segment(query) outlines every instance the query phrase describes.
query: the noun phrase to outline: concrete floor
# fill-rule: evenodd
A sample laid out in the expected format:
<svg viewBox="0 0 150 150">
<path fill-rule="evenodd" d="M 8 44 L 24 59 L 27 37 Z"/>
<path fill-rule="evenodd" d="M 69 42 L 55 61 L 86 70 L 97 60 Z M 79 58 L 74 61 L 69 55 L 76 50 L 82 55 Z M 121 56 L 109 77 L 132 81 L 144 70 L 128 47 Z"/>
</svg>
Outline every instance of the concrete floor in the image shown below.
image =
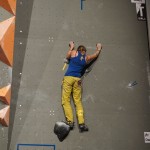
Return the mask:
<svg viewBox="0 0 150 150">
<path fill-rule="evenodd" d="M 80 7 L 80 0 L 62 0 L 64 1 L 56 0 L 17 0 L 16 30 L 15 37 L 14 63 L 12 74 L 12 89 L 11 112 L 10 125 L 8 135 L 8 150 L 16 150 L 16 145 L 20 143 L 33 144 L 56 144 L 56 150 L 137 150 L 150 150 L 150 144 L 145 144 L 144 137 L 144 132 L 150 132 L 150 109 L 149 104 L 150 88 L 148 80 L 149 74 L 149 63 L 148 44 L 146 22 L 142 21 L 137 21 L 136 14 L 135 5 L 129 1 L 123 0 L 116 0 L 115 3 L 111 0 L 87 0 L 83 2 L 83 11 Z M 85 113 L 86 122 L 90 130 L 88 133 L 79 133 L 76 122 L 75 130 L 70 133 L 67 139 L 60 143 L 53 132 L 53 128 L 56 121 L 64 120 L 63 110 L 61 106 L 61 83 L 64 73 L 62 70 L 64 58 L 68 49 L 68 44 L 70 40 L 74 41 L 76 45 L 82 44 L 86 46 L 89 54 L 94 52 L 96 43 L 100 41 L 103 45 L 103 50 L 100 57 L 95 64 L 92 70 L 84 79 L 83 102 Z M 129 81 L 137 81 L 138 84 L 132 88 L 128 88 Z M 31 149 L 31 147 L 26 149 L 22 147 L 21 150 Z M 41 150 L 38 146 L 36 149 Z M 5 150 L 5 146 L 1 149 Z"/>
</svg>

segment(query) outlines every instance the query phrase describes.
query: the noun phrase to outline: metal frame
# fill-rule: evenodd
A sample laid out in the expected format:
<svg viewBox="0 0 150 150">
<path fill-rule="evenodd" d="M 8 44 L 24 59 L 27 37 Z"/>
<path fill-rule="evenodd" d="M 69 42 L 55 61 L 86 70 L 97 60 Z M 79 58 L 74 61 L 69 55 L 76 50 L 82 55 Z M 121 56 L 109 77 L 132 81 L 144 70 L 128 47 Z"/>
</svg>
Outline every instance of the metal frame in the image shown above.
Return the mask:
<svg viewBox="0 0 150 150">
<path fill-rule="evenodd" d="M 51 144 L 17 144 L 17 150 L 19 150 L 20 145 L 21 146 L 24 146 L 29 147 L 27 146 L 33 147 L 34 146 L 47 147 L 53 147 L 54 149 L 55 150 L 56 150 L 56 146 Z"/>
</svg>

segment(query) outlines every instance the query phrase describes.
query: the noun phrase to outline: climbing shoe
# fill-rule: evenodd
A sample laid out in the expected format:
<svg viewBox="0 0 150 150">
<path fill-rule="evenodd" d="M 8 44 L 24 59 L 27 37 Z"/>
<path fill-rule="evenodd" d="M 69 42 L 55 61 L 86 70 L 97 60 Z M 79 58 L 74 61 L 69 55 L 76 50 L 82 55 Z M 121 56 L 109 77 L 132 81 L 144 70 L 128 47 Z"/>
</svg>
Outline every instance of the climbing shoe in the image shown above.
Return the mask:
<svg viewBox="0 0 150 150">
<path fill-rule="evenodd" d="M 66 123 L 70 128 L 70 130 L 73 130 L 74 128 L 74 122 L 68 121 Z"/>
<path fill-rule="evenodd" d="M 89 130 L 87 126 L 88 125 L 83 124 L 79 124 L 79 130 L 80 132 L 84 132 Z"/>
</svg>

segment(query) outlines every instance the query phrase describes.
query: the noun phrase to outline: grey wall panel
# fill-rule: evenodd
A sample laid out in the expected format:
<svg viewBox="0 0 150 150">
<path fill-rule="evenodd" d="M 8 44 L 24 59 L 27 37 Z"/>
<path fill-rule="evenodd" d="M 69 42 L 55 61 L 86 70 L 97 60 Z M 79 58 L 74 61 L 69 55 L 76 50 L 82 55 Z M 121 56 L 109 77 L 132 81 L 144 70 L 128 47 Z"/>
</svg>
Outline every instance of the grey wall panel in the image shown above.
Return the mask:
<svg viewBox="0 0 150 150">
<path fill-rule="evenodd" d="M 12 128 L 9 140 L 10 149 L 15 150 L 18 143 L 42 143 L 56 144 L 56 150 L 75 150 L 79 149 L 88 150 L 134 150 L 149 150 L 150 145 L 144 143 L 144 132 L 150 130 L 150 120 L 148 70 L 149 66 L 147 30 L 146 22 L 138 21 L 136 15 L 135 5 L 129 1 L 123 0 L 116 0 L 115 3 L 110 0 L 87 0 L 83 2 L 83 10 L 80 9 L 80 1 L 72 0 L 73 1 L 65 0 L 61 1 L 57 0 L 34 0 L 33 2 L 25 1 L 21 7 L 18 0 L 17 5 L 18 10 L 17 17 L 16 40 L 15 63 L 15 67 L 13 71 L 13 96 L 15 111 L 12 118 Z M 60 143 L 53 132 L 53 128 L 56 121 L 64 120 L 63 111 L 61 105 L 61 83 L 64 73 L 62 70 L 64 58 L 68 49 L 68 44 L 70 40 L 75 41 L 76 47 L 80 44 L 84 44 L 87 48 L 89 53 L 93 53 L 95 49 L 95 44 L 100 41 L 103 45 L 103 50 L 93 69 L 84 80 L 83 87 L 83 103 L 85 111 L 86 122 L 91 130 L 87 133 L 83 134 L 79 133 L 77 123 L 75 128 L 64 142 Z M 129 82 L 135 80 L 139 83 L 133 88 L 127 88 Z M 17 63 L 22 64 L 19 71 Z M 16 45 L 22 40 L 22 45 Z M 19 79 L 18 87 L 15 83 Z M 29 12 L 25 11 L 28 7 Z M 24 13 L 24 19 L 21 17 Z M 20 28 L 23 32 L 19 32 Z"/>
<path fill-rule="evenodd" d="M 146 7 L 147 19 L 147 23 L 148 33 L 148 37 L 150 37 L 150 5 L 150 1 L 146 0 Z M 149 57 L 150 55 L 150 44 L 149 46 Z M 149 39 L 149 44 L 150 42 L 150 38 Z"/>
</svg>

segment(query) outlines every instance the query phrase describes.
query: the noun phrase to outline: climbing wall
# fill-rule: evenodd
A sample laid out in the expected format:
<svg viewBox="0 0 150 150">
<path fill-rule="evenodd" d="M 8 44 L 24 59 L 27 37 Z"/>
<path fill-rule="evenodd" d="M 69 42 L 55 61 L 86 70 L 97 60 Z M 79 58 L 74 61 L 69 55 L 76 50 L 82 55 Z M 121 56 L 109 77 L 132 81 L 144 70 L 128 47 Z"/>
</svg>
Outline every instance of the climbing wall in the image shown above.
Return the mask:
<svg viewBox="0 0 150 150">
<path fill-rule="evenodd" d="M 150 3 L 148 0 L 146 1 L 146 5 L 147 17 L 147 23 L 148 33 L 148 37 L 150 37 Z M 149 45 L 149 57 L 150 55 L 150 43 Z M 149 44 L 150 42 L 150 38 L 149 39 Z"/>
<path fill-rule="evenodd" d="M 8 140 L 8 135 L 10 112 L 11 95 L 12 79 L 13 58 L 14 46 L 14 42 L 15 26 L 15 22 L 16 4 L 16 0 L 0 0 L 0 71 L 1 69 L 0 74 L 0 108 L 0 141 L 2 150 L 7 148 Z"/>
<path fill-rule="evenodd" d="M 48 149 L 45 146 L 49 144 L 55 145 L 57 150 L 134 150 L 150 150 L 150 144 L 146 142 L 145 135 L 146 131 L 149 136 L 150 126 L 149 88 L 148 77 L 149 63 L 148 42 L 146 21 L 140 21 L 137 19 L 136 6 L 133 1 L 119 0 L 114 1 L 110 0 L 88 0 L 84 1 L 78 0 L 54 0 L 17 0 L 16 15 L 14 49 L 12 64 L 7 54 L 1 56 L 1 61 L 6 63 L 12 70 L 12 85 L 1 86 L 1 101 L 6 103 L 5 113 L 10 103 L 10 115 L 7 150 L 38 149 Z M 83 84 L 83 95 L 82 99 L 85 112 L 85 119 L 90 131 L 86 133 L 79 133 L 78 126 L 75 114 L 75 128 L 63 142 L 60 142 L 53 132 L 54 122 L 64 120 L 64 116 L 61 104 L 61 85 L 64 73 L 67 70 L 62 70 L 64 63 L 63 61 L 68 49 L 68 44 L 70 40 L 74 40 L 76 48 L 80 44 L 86 45 L 88 54 L 94 53 L 96 42 L 101 42 L 103 46 L 102 53 L 94 65 L 91 72 L 84 77 Z M 9 28 L 12 28 L 12 24 L 14 12 L 10 7 L 6 7 L 6 3 L 2 7 L 13 14 L 10 18 L 9 23 Z M 6 15 L 2 16 L 6 19 L 7 14 L 3 10 L 1 11 Z M 2 134 L 5 128 L 2 126 Z M 2 149 L 6 149 L 4 143 Z M 11 96 L 11 100 L 7 97 Z"/>
</svg>

